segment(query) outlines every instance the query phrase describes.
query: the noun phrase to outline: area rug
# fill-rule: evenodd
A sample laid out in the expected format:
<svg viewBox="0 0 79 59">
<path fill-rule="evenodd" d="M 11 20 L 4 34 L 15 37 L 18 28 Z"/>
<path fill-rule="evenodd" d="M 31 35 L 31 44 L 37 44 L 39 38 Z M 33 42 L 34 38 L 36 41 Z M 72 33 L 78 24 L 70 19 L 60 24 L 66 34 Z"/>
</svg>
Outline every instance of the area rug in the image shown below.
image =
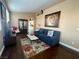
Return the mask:
<svg viewBox="0 0 79 59">
<path fill-rule="evenodd" d="M 48 45 L 43 42 L 39 41 L 35 41 L 31 43 L 31 41 L 27 38 L 23 38 L 22 40 L 21 38 L 21 43 L 22 49 L 24 53 L 26 59 L 31 57 L 37 54 L 38 54 L 43 51 L 51 47 L 48 46 Z"/>
</svg>

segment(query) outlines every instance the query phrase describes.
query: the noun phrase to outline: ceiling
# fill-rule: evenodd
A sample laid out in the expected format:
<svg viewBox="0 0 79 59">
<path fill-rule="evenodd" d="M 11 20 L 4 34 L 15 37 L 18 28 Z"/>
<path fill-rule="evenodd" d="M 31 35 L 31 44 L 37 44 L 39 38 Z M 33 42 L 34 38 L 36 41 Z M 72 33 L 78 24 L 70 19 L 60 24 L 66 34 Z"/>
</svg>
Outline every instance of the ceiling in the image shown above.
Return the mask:
<svg viewBox="0 0 79 59">
<path fill-rule="evenodd" d="M 64 0 L 4 0 L 6 1 L 8 6 L 10 10 L 10 11 L 15 12 L 36 12 L 42 9 L 42 10 L 48 8 L 53 5 L 54 5 L 63 1 Z"/>
</svg>

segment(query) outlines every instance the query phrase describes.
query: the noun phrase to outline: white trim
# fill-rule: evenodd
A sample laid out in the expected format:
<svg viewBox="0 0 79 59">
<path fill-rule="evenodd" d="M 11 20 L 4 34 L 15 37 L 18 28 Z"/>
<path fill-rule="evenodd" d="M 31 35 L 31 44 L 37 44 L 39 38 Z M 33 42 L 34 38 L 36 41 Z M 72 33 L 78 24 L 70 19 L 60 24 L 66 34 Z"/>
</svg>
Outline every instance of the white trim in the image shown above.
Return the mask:
<svg viewBox="0 0 79 59">
<path fill-rule="evenodd" d="M 3 52 L 5 47 L 3 46 L 0 52 L 0 56 L 1 56 Z"/>
<path fill-rule="evenodd" d="M 73 50 L 77 52 L 79 52 L 79 49 L 76 48 L 69 45 L 62 42 L 59 42 L 60 44 Z"/>
</svg>

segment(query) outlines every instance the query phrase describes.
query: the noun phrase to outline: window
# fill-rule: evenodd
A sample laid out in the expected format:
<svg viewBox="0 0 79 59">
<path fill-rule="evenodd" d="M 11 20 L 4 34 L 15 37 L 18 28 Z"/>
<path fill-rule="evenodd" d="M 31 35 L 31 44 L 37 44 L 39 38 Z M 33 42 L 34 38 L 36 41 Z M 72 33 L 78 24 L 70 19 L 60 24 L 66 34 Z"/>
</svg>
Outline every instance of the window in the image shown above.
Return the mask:
<svg viewBox="0 0 79 59">
<path fill-rule="evenodd" d="M 1 27 L 1 7 L 2 5 L 0 1 L 0 32 L 2 28 Z"/>
</svg>

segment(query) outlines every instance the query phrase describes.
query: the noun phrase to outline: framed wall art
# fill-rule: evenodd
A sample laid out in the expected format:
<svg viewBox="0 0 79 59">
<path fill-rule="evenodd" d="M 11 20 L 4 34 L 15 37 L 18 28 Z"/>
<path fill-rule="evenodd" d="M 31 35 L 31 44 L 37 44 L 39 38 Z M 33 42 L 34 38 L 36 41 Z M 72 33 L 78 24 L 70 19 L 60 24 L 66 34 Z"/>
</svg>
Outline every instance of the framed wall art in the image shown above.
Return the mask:
<svg viewBox="0 0 79 59">
<path fill-rule="evenodd" d="M 45 27 L 54 27 L 58 28 L 59 27 L 59 23 L 60 15 L 61 11 L 59 11 L 57 12 L 45 15 Z"/>
</svg>

